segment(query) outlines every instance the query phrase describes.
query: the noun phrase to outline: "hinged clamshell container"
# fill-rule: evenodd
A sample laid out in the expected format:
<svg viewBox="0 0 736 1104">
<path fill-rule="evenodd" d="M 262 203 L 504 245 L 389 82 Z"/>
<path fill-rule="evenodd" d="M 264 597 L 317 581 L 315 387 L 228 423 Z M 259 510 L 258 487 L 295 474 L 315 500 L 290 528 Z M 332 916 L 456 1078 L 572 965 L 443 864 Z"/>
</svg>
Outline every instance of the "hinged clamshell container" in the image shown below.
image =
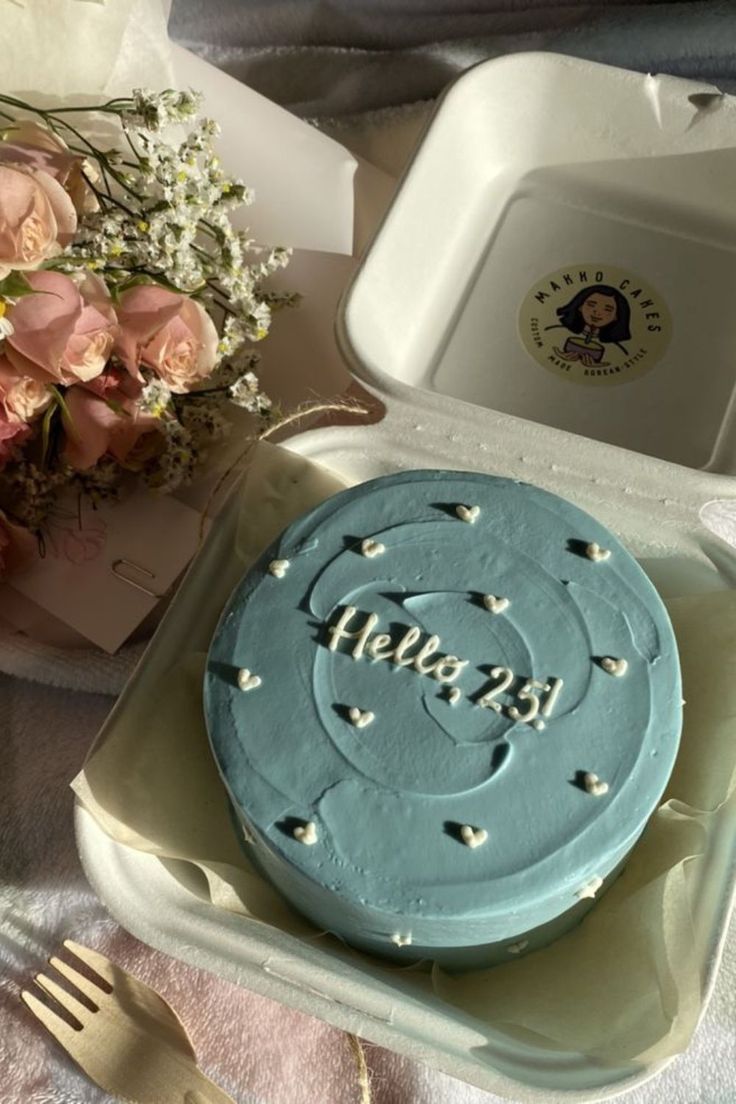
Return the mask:
<svg viewBox="0 0 736 1104">
<path fill-rule="evenodd" d="M 664 597 L 736 587 L 736 433 L 735 416 L 736 314 L 730 303 L 736 276 L 736 101 L 704 86 L 672 78 L 646 76 L 549 54 L 523 54 L 483 63 L 465 74 L 445 93 L 379 231 L 344 297 L 337 334 L 354 376 L 384 404 L 385 416 L 373 426 L 320 428 L 289 441 L 287 447 L 355 482 L 404 468 L 441 467 L 483 471 L 533 482 L 575 502 L 616 532 L 647 570 Z M 496 1093 L 525 1101 L 604 1100 L 650 1078 L 663 1064 L 602 1066 L 580 1054 L 521 1043 L 428 995 L 420 1000 L 397 973 L 355 964 L 349 951 L 337 952 L 213 908 L 184 871 L 111 841 L 80 805 L 76 825 L 82 862 L 95 889 L 126 928 L 156 947 Z M 223 568 L 235 524 L 235 509 L 225 507 L 109 725 L 176 656 L 178 641 L 196 625 L 208 579 Z M 736 848 L 730 821 L 712 836 L 695 922 L 696 948 L 711 987 L 733 895 Z"/>
</svg>

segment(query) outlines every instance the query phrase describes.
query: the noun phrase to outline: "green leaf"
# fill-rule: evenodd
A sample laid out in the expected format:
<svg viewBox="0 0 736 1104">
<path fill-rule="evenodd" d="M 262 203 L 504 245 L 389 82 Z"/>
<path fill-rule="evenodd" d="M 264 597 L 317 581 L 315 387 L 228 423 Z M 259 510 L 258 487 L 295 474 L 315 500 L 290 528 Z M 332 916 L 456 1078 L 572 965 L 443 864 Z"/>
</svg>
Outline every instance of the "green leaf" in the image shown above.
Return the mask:
<svg viewBox="0 0 736 1104">
<path fill-rule="evenodd" d="M 55 401 L 47 407 L 43 417 L 41 433 L 41 466 L 45 467 L 48 454 L 49 443 L 50 439 L 51 423 L 58 407 Z"/>
<path fill-rule="evenodd" d="M 63 425 L 69 435 L 79 440 L 79 435 L 68 407 L 63 395 L 56 385 L 50 385 L 50 391 L 52 392 L 56 404 L 60 410 Z"/>
<path fill-rule="evenodd" d="M 29 294 L 35 294 L 34 290 L 21 272 L 14 271 L 0 281 L 0 297 L 14 298 L 19 298 Z"/>
</svg>

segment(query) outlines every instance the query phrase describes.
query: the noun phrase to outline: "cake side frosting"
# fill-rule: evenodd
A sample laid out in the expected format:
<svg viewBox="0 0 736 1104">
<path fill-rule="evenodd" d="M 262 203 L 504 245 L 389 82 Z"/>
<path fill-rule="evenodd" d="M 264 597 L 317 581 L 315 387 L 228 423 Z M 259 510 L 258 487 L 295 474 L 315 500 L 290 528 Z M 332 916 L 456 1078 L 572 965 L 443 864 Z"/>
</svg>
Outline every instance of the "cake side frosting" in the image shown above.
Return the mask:
<svg viewBox="0 0 736 1104">
<path fill-rule="evenodd" d="M 212 644 L 204 691 L 211 744 L 231 795 L 252 839 L 254 858 L 292 901 L 318 923 L 369 949 L 405 945 L 439 949 L 514 939 L 590 901 L 630 849 L 660 798 L 675 758 L 681 720 L 681 691 L 675 641 L 664 606 L 642 569 L 609 531 L 573 505 L 535 487 L 472 473 L 421 471 L 386 477 L 336 495 L 291 525 L 252 568 L 232 597 Z"/>
</svg>

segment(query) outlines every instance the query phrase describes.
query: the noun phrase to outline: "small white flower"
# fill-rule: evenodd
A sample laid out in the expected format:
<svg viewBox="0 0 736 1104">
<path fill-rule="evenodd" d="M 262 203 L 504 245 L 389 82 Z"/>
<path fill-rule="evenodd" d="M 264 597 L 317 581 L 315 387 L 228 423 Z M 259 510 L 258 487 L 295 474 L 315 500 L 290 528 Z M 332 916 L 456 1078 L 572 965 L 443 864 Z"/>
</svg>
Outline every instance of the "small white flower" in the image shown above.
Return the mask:
<svg viewBox="0 0 736 1104">
<path fill-rule="evenodd" d="M 232 402 L 252 413 L 262 413 L 271 408 L 271 400 L 260 391 L 260 383 L 253 372 L 247 372 L 228 388 L 228 392 Z"/>
<path fill-rule="evenodd" d="M 157 417 L 161 417 L 171 402 L 171 391 L 165 382 L 154 376 L 145 386 L 140 396 L 139 405 L 142 410 Z"/>
</svg>

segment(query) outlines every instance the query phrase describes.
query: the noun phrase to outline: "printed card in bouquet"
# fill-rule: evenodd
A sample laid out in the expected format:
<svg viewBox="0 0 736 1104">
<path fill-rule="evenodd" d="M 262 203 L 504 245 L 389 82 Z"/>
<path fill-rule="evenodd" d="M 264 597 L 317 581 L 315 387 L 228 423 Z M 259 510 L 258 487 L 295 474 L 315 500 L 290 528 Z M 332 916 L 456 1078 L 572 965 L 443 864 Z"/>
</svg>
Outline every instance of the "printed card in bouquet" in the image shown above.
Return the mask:
<svg viewBox="0 0 736 1104">
<path fill-rule="evenodd" d="M 199 513 L 171 496 L 159 497 L 140 489 L 123 502 L 91 510 L 83 498 L 59 500 L 43 529 L 43 542 L 22 571 L 12 580 L 14 589 L 109 653 L 115 652 L 170 589 L 198 548 L 202 525 Z"/>
</svg>

